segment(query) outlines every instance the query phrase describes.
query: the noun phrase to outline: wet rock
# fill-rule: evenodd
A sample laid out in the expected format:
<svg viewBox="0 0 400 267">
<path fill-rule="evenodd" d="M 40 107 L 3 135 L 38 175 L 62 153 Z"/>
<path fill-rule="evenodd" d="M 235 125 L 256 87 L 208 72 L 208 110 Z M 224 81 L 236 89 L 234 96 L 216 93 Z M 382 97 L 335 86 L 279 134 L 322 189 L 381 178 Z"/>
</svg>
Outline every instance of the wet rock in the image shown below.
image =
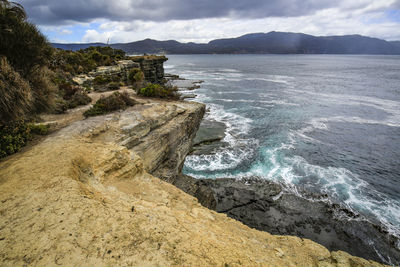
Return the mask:
<svg viewBox="0 0 400 267">
<path fill-rule="evenodd" d="M 195 94 L 184 94 L 180 97 L 183 99 L 195 98 L 197 95 Z"/>
<path fill-rule="evenodd" d="M 204 81 L 196 80 L 178 79 L 173 79 L 169 81 L 172 86 L 174 86 L 178 87 L 178 90 L 182 91 L 198 89 L 200 86 L 199 84 L 203 82 Z"/>
<path fill-rule="evenodd" d="M 330 204 L 324 201 L 322 197 L 315 194 L 310 194 L 314 199 L 309 200 L 286 191 L 279 184 L 254 178 L 240 180 L 232 179 L 205 179 L 197 180 L 197 184 L 211 189 L 216 202 L 216 211 L 225 213 L 229 216 L 242 222 L 250 227 L 280 235 L 294 235 L 312 240 L 327 247 L 331 250 L 342 250 L 354 255 L 382 262 L 396 265 L 400 263 L 400 251 L 396 246 L 397 238 L 391 235 L 380 226 L 365 220 L 359 215 L 352 212 L 337 204 Z"/>
<path fill-rule="evenodd" d="M 225 133 L 226 127 L 224 123 L 219 122 L 212 120 L 203 120 L 197 133 L 193 141 L 193 147 L 191 153 L 196 155 L 205 154 L 211 154 L 218 148 L 225 145 L 221 140 L 225 137 Z"/>
</svg>

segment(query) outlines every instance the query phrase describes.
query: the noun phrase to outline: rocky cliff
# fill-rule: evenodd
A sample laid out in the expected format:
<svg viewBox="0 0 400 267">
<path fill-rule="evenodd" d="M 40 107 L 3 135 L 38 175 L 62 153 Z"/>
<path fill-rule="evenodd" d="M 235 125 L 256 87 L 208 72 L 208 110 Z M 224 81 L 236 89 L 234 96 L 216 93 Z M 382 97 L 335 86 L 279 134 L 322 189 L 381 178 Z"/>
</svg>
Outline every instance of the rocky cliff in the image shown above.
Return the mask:
<svg viewBox="0 0 400 267">
<path fill-rule="evenodd" d="M 164 70 L 163 63 L 168 60 L 165 56 L 156 56 L 153 55 L 149 56 L 136 56 L 129 58 L 132 60 L 140 64 L 140 67 L 144 74 L 146 80 L 153 83 L 162 83 L 164 76 Z"/>
<path fill-rule="evenodd" d="M 205 108 L 203 104 L 137 99 L 141 103 L 124 111 L 74 122 L 68 126 L 52 134 L 38 144 L 1 162 L 0 169 L 0 266 L 109 266 L 113 265 L 126 266 L 332 266 L 380 266 L 374 262 L 361 259 L 342 252 L 331 252 L 310 240 L 287 236 L 276 236 L 250 228 L 237 221 L 203 207 L 191 196 L 150 174 L 156 174 L 171 179 L 179 174 L 184 159 L 190 148 L 192 139 L 198 127 Z"/>
</svg>

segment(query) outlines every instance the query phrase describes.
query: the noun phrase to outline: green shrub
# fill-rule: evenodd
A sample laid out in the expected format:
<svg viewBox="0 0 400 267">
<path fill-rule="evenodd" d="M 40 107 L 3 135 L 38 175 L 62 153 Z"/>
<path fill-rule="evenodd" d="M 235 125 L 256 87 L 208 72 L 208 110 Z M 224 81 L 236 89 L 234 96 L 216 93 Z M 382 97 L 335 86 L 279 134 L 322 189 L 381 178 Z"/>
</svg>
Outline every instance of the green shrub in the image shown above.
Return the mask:
<svg viewBox="0 0 400 267">
<path fill-rule="evenodd" d="M 118 82 L 112 82 L 110 83 L 109 83 L 107 87 L 108 87 L 109 90 L 118 90 L 120 87 L 120 83 Z"/>
<path fill-rule="evenodd" d="M 56 114 L 61 114 L 65 113 L 68 109 L 69 108 L 68 105 L 67 101 L 60 97 L 57 97 L 55 101 L 55 105 L 52 111 Z"/>
<path fill-rule="evenodd" d="M 26 145 L 29 140 L 31 139 L 30 128 L 24 121 L 17 121 L 9 123 L 4 125 L 0 125 L 0 158 L 2 158 L 15 153 L 19 151 L 22 147 Z"/>
<path fill-rule="evenodd" d="M 60 49 L 55 49 L 51 59 L 51 69 L 55 70 L 60 69 L 66 72 L 68 72 L 74 75 L 83 73 L 87 73 L 94 70 L 99 66 L 107 66 L 116 64 L 116 61 L 123 59 L 125 56 L 125 52 L 121 50 L 110 48 L 112 47 L 89 47 L 89 48 L 77 51 L 67 51 Z"/>
<path fill-rule="evenodd" d="M 121 81 L 121 77 L 118 75 L 111 75 L 110 78 L 111 81 L 114 82 L 120 82 Z"/>
<path fill-rule="evenodd" d="M 153 84 L 149 83 L 146 87 L 140 89 L 139 91 L 139 95 L 142 95 L 148 97 L 154 97 L 158 95 L 159 93 L 157 92 L 161 91 L 161 85 L 157 84 Z"/>
<path fill-rule="evenodd" d="M 89 104 L 92 100 L 88 95 L 87 93 L 81 90 L 79 90 L 68 100 L 67 101 L 67 105 L 69 109 L 70 109 L 74 108 L 78 106 L 85 105 Z"/>
<path fill-rule="evenodd" d="M 33 113 L 39 113 L 49 111 L 53 109 L 55 105 L 55 101 L 57 96 L 58 90 L 57 86 L 53 83 L 52 78 L 54 75 L 54 73 L 46 67 L 40 67 L 42 68 L 37 68 L 29 75 L 28 80 L 30 84 L 34 98 L 33 107 Z"/>
<path fill-rule="evenodd" d="M 175 87 L 168 87 L 157 84 L 148 83 L 146 87 L 142 88 L 138 91 L 138 94 L 143 96 L 150 97 L 169 98 L 178 98 L 179 96 L 177 93 L 177 88 Z"/>
<path fill-rule="evenodd" d="M 145 77 L 143 72 L 138 68 L 132 68 L 128 74 L 128 82 L 133 85 L 133 86 L 137 91 L 142 87 L 144 80 Z"/>
<path fill-rule="evenodd" d="M 140 68 L 134 68 L 130 70 L 128 74 L 128 78 L 130 82 L 131 81 L 132 83 L 136 81 L 135 75 L 141 72 L 142 72 Z"/>
<path fill-rule="evenodd" d="M 63 99 L 67 100 L 71 99 L 74 94 L 79 90 L 79 88 L 78 86 L 74 86 L 71 82 L 63 81 L 59 86 L 60 93 L 62 94 L 63 98 Z"/>
<path fill-rule="evenodd" d="M 93 81 L 93 84 L 98 85 L 103 85 L 108 83 L 111 82 L 111 77 L 108 75 L 98 75 L 100 76 L 96 76 Z"/>
<path fill-rule="evenodd" d="M 129 95 L 125 92 L 122 93 L 116 92 L 111 95 L 107 97 L 103 97 L 103 95 L 93 106 L 93 107 L 86 111 L 82 114 L 86 117 L 95 116 L 105 114 L 114 111 L 122 109 L 124 109 L 128 106 L 132 106 L 136 104 L 136 101 L 129 97 Z"/>
<path fill-rule="evenodd" d="M 143 72 L 141 71 L 137 73 L 136 73 L 133 78 L 134 81 L 137 82 L 143 82 L 145 77 Z"/>
<path fill-rule="evenodd" d="M 49 126 L 44 124 L 29 124 L 28 127 L 29 127 L 32 134 L 41 135 L 47 135 L 49 132 Z"/>
</svg>

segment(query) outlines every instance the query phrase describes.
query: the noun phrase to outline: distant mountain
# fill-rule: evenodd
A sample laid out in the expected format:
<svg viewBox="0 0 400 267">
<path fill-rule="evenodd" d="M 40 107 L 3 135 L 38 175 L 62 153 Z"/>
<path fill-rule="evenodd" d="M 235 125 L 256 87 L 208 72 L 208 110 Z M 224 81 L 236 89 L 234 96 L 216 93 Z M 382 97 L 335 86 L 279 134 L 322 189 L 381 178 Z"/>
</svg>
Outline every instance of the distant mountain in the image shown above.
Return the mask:
<svg viewBox="0 0 400 267">
<path fill-rule="evenodd" d="M 235 38 L 221 39 L 213 40 L 206 44 L 190 43 L 182 43 L 173 40 L 165 41 L 160 41 L 149 39 L 128 43 L 111 44 L 110 47 L 121 49 L 130 54 L 157 53 L 174 54 L 242 54 L 249 53 L 272 54 L 400 54 L 400 41 L 394 41 L 390 42 L 385 40 L 357 35 L 335 36 L 320 37 L 299 33 L 273 32 L 267 33 L 254 33 L 245 35 Z M 53 46 L 59 48 L 69 50 L 77 50 L 93 46 L 104 46 L 107 44 L 101 43 L 75 44 L 64 44 L 54 43 Z"/>
<path fill-rule="evenodd" d="M 106 44 L 102 43 L 72 43 L 68 44 L 58 43 L 52 43 L 53 47 L 62 49 L 66 50 L 70 50 L 74 51 L 87 48 L 91 46 L 106 46 Z"/>
</svg>

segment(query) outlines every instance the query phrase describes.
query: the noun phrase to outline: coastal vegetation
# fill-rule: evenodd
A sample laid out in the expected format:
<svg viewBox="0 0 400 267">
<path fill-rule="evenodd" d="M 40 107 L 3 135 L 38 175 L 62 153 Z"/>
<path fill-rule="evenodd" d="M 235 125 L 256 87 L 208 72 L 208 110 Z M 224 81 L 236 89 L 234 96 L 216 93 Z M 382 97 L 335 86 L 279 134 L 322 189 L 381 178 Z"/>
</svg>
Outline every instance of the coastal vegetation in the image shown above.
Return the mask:
<svg viewBox="0 0 400 267">
<path fill-rule="evenodd" d="M 62 113 L 71 108 L 90 103 L 91 99 L 87 94 L 87 87 L 77 85 L 72 79 L 74 75 L 86 73 L 94 70 L 99 66 L 115 64 L 116 61 L 125 58 L 125 51 L 108 47 L 91 47 L 74 52 L 53 48 L 36 26 L 28 21 L 26 13 L 22 5 L 18 3 L 5 0 L 0 0 L 0 135 L 0 158 L 15 153 L 31 139 L 31 132 L 38 131 L 32 124 L 40 113 Z M 107 89 L 119 89 L 119 78 L 111 77 L 111 84 L 107 84 Z M 39 130 L 42 134 L 48 132 Z"/>
<path fill-rule="evenodd" d="M 94 46 L 76 51 L 72 51 L 57 49 L 53 53 L 51 65 L 52 69 L 59 69 L 72 75 L 87 73 L 95 69 L 99 66 L 107 66 L 114 65 L 116 61 L 120 60 L 125 58 L 125 53 L 123 50 L 115 49 L 108 47 L 92 47 Z"/>
<path fill-rule="evenodd" d="M 175 98 L 175 99 L 179 98 L 179 94 L 176 92 L 178 91 L 176 87 L 164 85 L 149 83 L 144 87 L 137 91 L 137 94 L 143 96 L 147 97 L 168 98 Z"/>
<path fill-rule="evenodd" d="M 16 122 L 11 122 L 7 124 L 0 125 L 0 158 L 2 158 L 15 153 L 19 151 L 22 147 L 26 145 L 29 140 L 31 139 L 30 128 L 24 121 L 14 121 Z"/>
<path fill-rule="evenodd" d="M 110 112 L 124 109 L 130 106 L 136 105 L 136 101 L 131 98 L 128 93 L 124 92 L 120 93 L 121 92 L 115 92 L 109 96 L 105 97 L 101 97 L 89 110 L 85 111 L 83 115 L 86 117 L 95 116 L 106 114 Z"/>
<path fill-rule="evenodd" d="M 0 92 L 8 97 L 3 97 L 1 110 L 7 110 L 7 112 L 1 114 L 0 122 L 3 124 L 16 119 L 22 119 L 33 113 L 37 113 L 47 111 L 53 107 L 56 88 L 50 79 L 51 73 L 48 68 L 53 49 L 46 39 L 34 25 L 27 21 L 27 16 L 22 6 L 17 3 L 2 0 L 0 3 L 0 44 L 1 68 L 6 70 L 1 78 L 1 87 Z M 19 106 L 17 111 L 13 114 L 13 106 Z"/>
<path fill-rule="evenodd" d="M 173 87 L 162 84 L 163 74 L 162 64 L 167 58 L 151 55 L 128 57 L 123 50 L 111 48 L 107 46 L 95 47 L 90 47 L 76 51 L 71 51 L 53 48 L 46 38 L 35 25 L 28 21 L 27 15 L 22 5 L 18 3 L 5 0 L 0 0 L 0 133 L 1 145 L 0 158 L 15 153 L 29 141 L 32 137 L 31 133 L 47 134 L 48 129 L 40 129 L 35 126 L 40 114 L 45 113 L 52 113 L 59 114 L 82 105 L 87 105 L 92 101 L 88 94 L 91 90 L 102 92 L 116 90 L 125 85 L 132 86 L 138 95 L 149 97 L 168 98 L 178 99 L 177 89 Z M 134 104 L 133 100 L 126 94 L 118 92 L 107 97 L 103 97 L 93 105 L 93 107 L 85 112 L 84 116 L 94 116 L 125 108 Z M 78 83 L 75 78 L 80 75 L 86 77 L 82 83 Z M 120 60 L 128 61 L 120 64 Z"/>
<path fill-rule="evenodd" d="M 140 70 L 142 69 L 137 68 L 133 68 L 129 73 L 128 75 L 128 79 L 131 84 L 132 84 L 135 89 L 140 89 L 144 81 L 145 75 L 144 77 L 144 73 Z"/>
</svg>

